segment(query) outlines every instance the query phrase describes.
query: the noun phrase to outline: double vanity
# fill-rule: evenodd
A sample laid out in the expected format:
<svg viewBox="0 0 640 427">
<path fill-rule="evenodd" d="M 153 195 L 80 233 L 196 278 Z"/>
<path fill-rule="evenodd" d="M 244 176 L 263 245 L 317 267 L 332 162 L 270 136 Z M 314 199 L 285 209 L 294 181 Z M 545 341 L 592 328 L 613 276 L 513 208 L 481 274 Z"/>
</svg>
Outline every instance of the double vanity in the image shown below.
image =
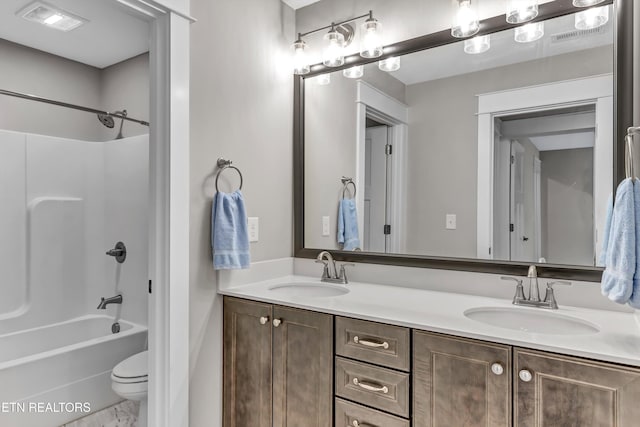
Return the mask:
<svg viewBox="0 0 640 427">
<path fill-rule="evenodd" d="M 516 306 L 509 300 L 388 285 L 354 282 L 346 284 L 326 283 L 312 277 L 288 276 L 219 290 L 224 296 L 224 426 L 321 426 L 354 427 L 490 426 L 637 426 L 640 420 L 640 326 L 634 314 L 567 306 L 560 299 L 558 310 Z"/>
</svg>

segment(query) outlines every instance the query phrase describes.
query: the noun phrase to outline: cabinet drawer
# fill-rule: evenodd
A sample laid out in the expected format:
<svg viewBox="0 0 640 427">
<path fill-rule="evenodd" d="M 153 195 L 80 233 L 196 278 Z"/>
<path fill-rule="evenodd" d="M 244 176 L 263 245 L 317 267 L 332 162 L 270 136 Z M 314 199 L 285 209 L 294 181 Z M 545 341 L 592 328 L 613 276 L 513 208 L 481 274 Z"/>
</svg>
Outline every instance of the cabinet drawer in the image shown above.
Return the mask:
<svg viewBox="0 0 640 427">
<path fill-rule="evenodd" d="M 342 397 L 373 407 L 405 417 L 409 417 L 409 374 L 399 372 L 341 358 L 336 356 L 335 373 L 336 396 Z"/>
<path fill-rule="evenodd" d="M 336 354 L 409 372 L 410 362 L 410 330 L 406 328 L 372 322 L 340 317 L 336 317 Z"/>
<path fill-rule="evenodd" d="M 337 398 L 335 400 L 335 422 L 334 427 L 352 427 L 356 426 L 369 427 L 410 427 L 409 421 L 369 408 L 368 408 Z"/>
</svg>

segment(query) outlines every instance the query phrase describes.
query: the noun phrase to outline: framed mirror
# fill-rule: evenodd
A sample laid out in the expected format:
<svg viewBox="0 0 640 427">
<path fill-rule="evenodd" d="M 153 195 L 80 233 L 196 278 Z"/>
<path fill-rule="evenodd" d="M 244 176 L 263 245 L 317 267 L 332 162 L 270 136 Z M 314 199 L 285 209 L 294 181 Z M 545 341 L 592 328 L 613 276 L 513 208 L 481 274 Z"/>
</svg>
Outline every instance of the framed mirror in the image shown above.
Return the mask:
<svg viewBox="0 0 640 427">
<path fill-rule="evenodd" d="M 317 64 L 307 76 L 296 76 L 294 124 L 295 192 L 295 256 L 314 257 L 321 250 L 331 250 L 341 260 L 522 275 L 534 263 L 543 276 L 599 281 L 602 270 L 599 261 L 607 201 L 623 173 L 621 136 L 631 124 L 631 56 L 625 56 L 631 42 L 628 1 L 609 1 L 601 3 L 610 18 L 608 23 L 591 29 L 576 29 L 576 9 L 570 0 L 541 4 L 539 17 L 533 22 L 544 27 L 542 34 L 525 36 L 502 15 L 481 21 L 480 39 L 453 39 L 449 29 L 385 47 L 385 55 L 374 60 L 350 56 L 342 67 L 330 68 Z M 390 58 L 399 63 L 399 69 L 389 68 Z"/>
</svg>

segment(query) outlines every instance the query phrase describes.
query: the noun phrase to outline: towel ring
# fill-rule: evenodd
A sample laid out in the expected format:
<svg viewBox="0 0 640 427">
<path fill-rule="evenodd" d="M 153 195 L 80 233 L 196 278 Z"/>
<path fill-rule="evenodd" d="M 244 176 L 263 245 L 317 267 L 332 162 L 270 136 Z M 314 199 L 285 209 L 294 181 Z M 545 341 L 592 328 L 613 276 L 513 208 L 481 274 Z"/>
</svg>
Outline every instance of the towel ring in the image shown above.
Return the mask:
<svg viewBox="0 0 640 427">
<path fill-rule="evenodd" d="M 353 198 L 357 197 L 356 196 L 357 190 L 355 183 L 350 179 L 346 180 L 343 180 L 343 189 L 342 196 L 343 200 L 345 197 L 345 193 L 347 190 L 350 183 L 353 187 Z"/>
<path fill-rule="evenodd" d="M 226 160 L 222 158 L 218 158 L 217 163 L 219 169 L 216 176 L 215 184 L 216 192 L 220 192 L 218 185 L 219 178 L 223 171 L 229 168 L 236 170 L 240 178 L 240 185 L 238 190 L 241 190 L 243 186 L 243 176 L 240 170 L 236 167 L 231 165 L 232 162 L 230 160 Z"/>
</svg>

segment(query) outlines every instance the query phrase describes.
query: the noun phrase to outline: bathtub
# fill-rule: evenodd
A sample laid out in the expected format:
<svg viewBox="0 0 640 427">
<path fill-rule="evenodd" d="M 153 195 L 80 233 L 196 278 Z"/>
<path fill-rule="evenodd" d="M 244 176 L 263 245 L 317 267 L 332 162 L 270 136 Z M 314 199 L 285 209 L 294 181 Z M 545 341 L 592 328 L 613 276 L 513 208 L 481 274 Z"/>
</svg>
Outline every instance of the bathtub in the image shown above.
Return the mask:
<svg viewBox="0 0 640 427">
<path fill-rule="evenodd" d="M 118 402 L 120 398 L 112 392 L 110 374 L 113 367 L 122 360 L 145 349 L 147 336 L 147 327 L 120 320 L 121 330 L 116 334 L 111 333 L 112 317 L 99 315 L 87 315 L 59 323 L 0 335 L 0 427 L 56 427 Z"/>
</svg>

